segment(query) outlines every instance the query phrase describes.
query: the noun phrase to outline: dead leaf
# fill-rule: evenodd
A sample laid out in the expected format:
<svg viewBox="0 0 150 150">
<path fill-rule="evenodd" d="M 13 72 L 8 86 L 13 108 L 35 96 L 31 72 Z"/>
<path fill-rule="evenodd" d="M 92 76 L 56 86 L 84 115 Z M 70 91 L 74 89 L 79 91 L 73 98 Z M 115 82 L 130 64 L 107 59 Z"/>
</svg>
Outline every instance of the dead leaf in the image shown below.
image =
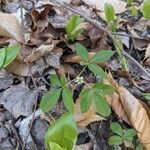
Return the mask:
<svg viewBox="0 0 150 150">
<path fill-rule="evenodd" d="M 133 96 L 128 90 L 123 87 L 118 85 L 114 79 L 110 76 L 109 75 L 111 85 L 112 85 L 116 88 L 116 92 L 117 92 L 120 98 L 121 103 L 125 112 L 126 112 L 127 116 L 129 119 L 133 127 L 136 129 L 137 133 L 138 136 L 141 141 L 141 142 L 144 146 L 146 150 L 149 150 L 150 148 L 150 120 L 149 118 L 146 110 L 140 102 L 140 101 Z"/>
<path fill-rule="evenodd" d="M 0 12 L 0 35 L 2 36 L 11 38 L 21 42 L 22 40 L 21 31 L 21 27 L 17 20 L 17 19 L 14 15 L 10 14 L 8 14 Z"/>
<path fill-rule="evenodd" d="M 64 51 L 60 48 L 55 48 L 54 50 L 49 53 L 49 54 L 45 56 L 45 60 L 48 65 L 50 66 L 58 69 L 60 66 L 60 58 L 63 52 Z"/>
<path fill-rule="evenodd" d="M 8 73 L 8 72 L 5 71 L 7 70 L 1 69 L 0 72 L 0 90 L 9 88 L 13 82 L 13 75 Z"/>
<path fill-rule="evenodd" d="M 52 41 L 52 44 L 46 45 L 39 45 L 41 46 L 33 50 L 31 54 L 28 56 L 27 57 L 26 61 L 29 62 L 33 62 L 43 56 L 48 54 L 49 53 L 53 50 L 55 49 L 53 48 L 55 48 L 57 43 L 59 42 L 57 41 Z"/>
<path fill-rule="evenodd" d="M 20 85 L 13 86 L 8 89 L 4 92 L 3 93 L 0 100 L 0 104 L 2 104 L 5 108 L 5 109 L 9 110 L 12 114 L 14 118 L 18 118 L 20 116 L 27 116 L 31 115 L 35 103 L 37 98 L 37 94 L 38 94 L 36 90 L 30 90 L 27 86 L 23 85 L 20 84 Z"/>
<path fill-rule="evenodd" d="M 145 58 L 145 62 L 143 62 L 147 65 L 150 65 L 150 42 L 148 46 L 146 49 Z"/>
<path fill-rule="evenodd" d="M 84 127 L 91 123 L 96 121 L 105 120 L 105 118 L 103 118 L 100 116 L 96 114 L 96 107 L 95 109 L 94 105 L 91 105 L 90 109 L 85 113 L 82 113 L 80 107 L 80 99 L 78 99 L 75 104 L 74 107 L 75 112 L 74 113 L 74 117 L 76 121 L 78 126 Z"/>
<path fill-rule="evenodd" d="M 113 5 L 114 8 L 116 13 L 119 14 L 125 11 L 126 11 L 126 5 L 127 5 L 124 1 L 118 0 L 83 0 L 83 2 L 84 2 L 88 5 L 96 9 L 96 10 L 104 12 L 104 4 L 107 3 L 111 3 L 109 4 Z"/>
</svg>

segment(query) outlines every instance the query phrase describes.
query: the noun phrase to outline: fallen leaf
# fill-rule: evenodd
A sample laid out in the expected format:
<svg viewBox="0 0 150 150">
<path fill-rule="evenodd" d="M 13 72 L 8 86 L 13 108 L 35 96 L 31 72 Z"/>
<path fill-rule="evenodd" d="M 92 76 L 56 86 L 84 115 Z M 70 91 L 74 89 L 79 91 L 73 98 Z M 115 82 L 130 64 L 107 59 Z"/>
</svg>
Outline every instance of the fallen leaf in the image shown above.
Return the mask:
<svg viewBox="0 0 150 150">
<path fill-rule="evenodd" d="M 80 99 L 77 99 L 77 100 L 74 106 L 74 112 L 75 110 L 74 115 L 74 117 L 78 126 L 83 127 L 84 127 L 91 123 L 96 121 L 105 120 L 105 118 L 103 118 L 100 116 L 96 114 L 96 107 L 95 109 L 94 105 L 91 105 L 90 109 L 85 113 L 82 113 L 80 107 Z"/>
<path fill-rule="evenodd" d="M 13 82 L 13 75 L 8 73 L 8 72 L 5 71 L 7 70 L 1 69 L 0 72 L 0 90 L 9 88 Z"/>
<path fill-rule="evenodd" d="M 126 11 L 126 5 L 127 5 L 124 1 L 118 0 L 83 0 L 83 2 L 84 2 L 88 5 L 96 9 L 96 10 L 104 12 L 104 7 L 105 3 L 111 3 L 109 4 L 113 5 L 114 8 L 116 13 L 119 14 L 125 11 Z"/>
<path fill-rule="evenodd" d="M 145 62 L 143 62 L 147 65 L 150 65 L 150 42 L 148 46 L 146 49 L 145 58 Z"/>
<path fill-rule="evenodd" d="M 12 86 L 3 92 L 3 93 L 0 100 L 0 104 L 2 104 L 5 108 L 6 109 L 11 112 L 14 118 L 18 118 L 20 116 L 27 116 L 31 115 L 34 106 L 36 102 L 37 97 L 37 93 L 38 94 L 36 90 L 30 90 L 27 86 L 23 85 L 19 84 L 21 85 Z"/>
<path fill-rule="evenodd" d="M 58 69 L 60 66 L 60 58 L 63 52 L 64 51 L 60 48 L 55 48 L 54 50 L 49 53 L 49 54 L 45 56 L 45 60 L 48 65 L 50 66 Z"/>
<path fill-rule="evenodd" d="M 135 129 L 139 138 L 144 146 L 146 150 L 149 150 L 150 148 L 150 120 L 148 116 L 148 114 L 146 110 L 140 102 L 140 101 L 133 96 L 128 90 L 123 87 L 118 85 L 116 81 L 110 76 L 109 75 L 110 80 L 109 80 L 112 86 L 113 85 L 115 87 L 116 91 L 118 94 L 120 98 L 121 103 L 125 112 L 126 112 L 127 116 L 129 119 L 132 125 Z"/>
<path fill-rule="evenodd" d="M 14 15 L 10 14 L 8 14 L 0 12 L 0 35 L 2 36 L 11 38 L 21 42 L 22 40 L 21 31 L 21 27 L 17 20 L 17 19 Z"/>
<path fill-rule="evenodd" d="M 46 45 L 40 45 L 40 47 L 37 47 L 39 48 L 33 50 L 31 54 L 28 56 L 27 57 L 26 61 L 29 62 L 33 62 L 43 56 L 49 54 L 47 53 L 51 53 L 49 52 L 55 49 L 53 48 L 55 48 L 57 43 L 59 42 L 57 41 L 53 41 L 52 44 Z"/>
</svg>

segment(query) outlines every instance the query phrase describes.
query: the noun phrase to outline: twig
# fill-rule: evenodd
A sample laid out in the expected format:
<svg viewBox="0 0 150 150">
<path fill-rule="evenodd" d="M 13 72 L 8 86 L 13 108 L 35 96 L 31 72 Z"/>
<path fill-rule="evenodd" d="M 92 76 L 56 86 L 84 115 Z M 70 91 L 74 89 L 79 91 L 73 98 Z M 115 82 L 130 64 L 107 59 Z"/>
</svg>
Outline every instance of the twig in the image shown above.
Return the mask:
<svg viewBox="0 0 150 150">
<path fill-rule="evenodd" d="M 150 79 L 150 73 L 140 64 L 131 56 L 122 49 L 115 40 L 114 37 L 111 32 L 103 27 L 102 26 L 100 22 L 93 19 L 89 17 L 88 17 L 86 13 L 68 4 L 58 0 L 50 0 L 50 1 L 55 3 L 64 7 L 68 10 L 83 17 L 84 18 L 89 22 L 95 26 L 96 27 L 100 29 L 108 35 L 116 45 L 122 52 L 122 55 L 126 57 L 132 61 L 139 69 L 142 69 L 140 70 L 146 74 L 144 75 L 147 75 Z"/>
</svg>

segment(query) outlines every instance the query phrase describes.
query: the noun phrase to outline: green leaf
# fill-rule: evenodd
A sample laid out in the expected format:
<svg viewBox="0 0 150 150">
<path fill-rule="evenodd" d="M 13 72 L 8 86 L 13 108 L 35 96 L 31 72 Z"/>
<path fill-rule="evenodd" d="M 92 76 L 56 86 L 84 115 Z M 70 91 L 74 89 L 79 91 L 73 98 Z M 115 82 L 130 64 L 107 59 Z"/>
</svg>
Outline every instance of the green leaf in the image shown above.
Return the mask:
<svg viewBox="0 0 150 150">
<path fill-rule="evenodd" d="M 143 15 L 146 19 L 150 19 L 150 0 L 144 0 L 143 6 L 141 10 L 141 11 Z"/>
<path fill-rule="evenodd" d="M 6 54 L 6 48 L 2 48 L 1 50 L 0 48 L 0 70 L 2 68 L 5 60 Z"/>
<path fill-rule="evenodd" d="M 138 13 L 136 7 L 133 5 L 131 8 L 131 15 L 133 16 L 137 16 Z"/>
<path fill-rule="evenodd" d="M 67 79 L 63 76 L 61 76 L 60 79 L 61 86 L 65 86 L 67 83 Z"/>
<path fill-rule="evenodd" d="M 136 148 L 136 150 L 144 150 L 143 146 L 141 145 L 143 144 L 138 144 Z"/>
<path fill-rule="evenodd" d="M 120 124 L 116 122 L 112 122 L 110 125 L 111 130 L 118 135 L 122 137 L 123 135 L 123 130 Z"/>
<path fill-rule="evenodd" d="M 107 102 L 105 98 L 99 94 L 95 93 L 93 93 L 93 97 L 96 108 L 98 113 L 104 117 L 106 117 L 110 115 L 111 113 L 111 109 Z"/>
<path fill-rule="evenodd" d="M 100 94 L 104 96 L 104 95 L 108 95 L 113 93 L 115 90 L 111 85 L 109 85 L 101 83 L 97 83 L 95 84 L 94 84 L 92 88 L 95 92 Z"/>
<path fill-rule="evenodd" d="M 74 111 L 74 104 L 73 100 L 72 95 L 68 87 L 64 87 L 63 89 L 62 96 L 64 104 L 67 110 L 71 113 L 75 112 Z"/>
<path fill-rule="evenodd" d="M 87 50 L 84 46 L 78 43 L 76 43 L 75 46 L 76 53 L 80 56 L 81 56 L 81 58 L 85 61 L 87 61 L 89 58 Z"/>
<path fill-rule="evenodd" d="M 97 75 L 101 77 L 102 78 L 106 79 L 107 77 L 106 72 L 104 72 L 104 70 L 100 67 L 98 65 L 91 63 L 93 64 L 89 64 L 88 67 L 94 74 L 95 75 Z"/>
<path fill-rule="evenodd" d="M 115 19 L 115 12 L 114 8 L 111 4 L 105 3 L 104 9 L 105 13 L 105 16 L 108 23 L 109 23 Z"/>
<path fill-rule="evenodd" d="M 150 93 L 142 93 L 142 94 L 146 100 L 150 101 Z"/>
<path fill-rule="evenodd" d="M 60 147 L 60 145 L 58 145 L 58 144 L 53 142 L 49 142 L 49 146 L 48 149 L 51 150 L 67 150 L 65 149 Z"/>
<path fill-rule="evenodd" d="M 128 130 L 124 130 L 124 135 L 123 136 L 124 140 L 131 142 L 132 142 L 134 136 L 136 136 L 136 131 L 133 129 L 126 129 Z"/>
<path fill-rule="evenodd" d="M 80 96 L 81 98 L 80 107 L 82 112 L 87 112 L 89 109 L 91 105 L 92 101 L 92 95 L 90 91 L 90 89 L 83 89 L 81 92 Z"/>
<path fill-rule="evenodd" d="M 53 149 L 49 149 L 49 143 L 51 142 L 56 143 L 62 148 L 68 150 L 72 150 L 77 139 L 77 129 L 76 124 L 73 118 L 73 115 L 68 113 L 66 113 L 62 116 L 51 125 L 48 130 L 45 137 L 45 143 L 47 150 L 51 150 Z"/>
<path fill-rule="evenodd" d="M 52 108 L 57 102 L 61 93 L 61 89 L 57 89 L 57 91 L 48 92 L 43 96 L 40 104 L 40 108 L 41 108 L 43 112 L 47 112 L 51 110 Z"/>
<path fill-rule="evenodd" d="M 59 79 L 57 75 L 58 74 L 52 74 L 50 77 L 50 79 L 51 85 L 56 86 L 61 86 L 60 80 Z"/>
<path fill-rule="evenodd" d="M 133 0 L 127 0 L 127 4 L 130 5 L 132 5 Z"/>
<path fill-rule="evenodd" d="M 0 64 L 1 67 L 4 68 L 7 66 L 16 58 L 20 51 L 20 46 L 18 45 L 14 45 L 16 46 L 12 46 L 1 49 L 1 51 L 5 51 L 6 52 L 1 52 L 2 54 L 0 55 L 4 55 L 5 55 L 5 60 L 4 57 L 4 56 L 2 56 L 2 58 L 1 63 L 4 58 L 4 61 L 3 64 Z"/>
<path fill-rule="evenodd" d="M 112 136 L 109 138 L 109 145 L 121 145 L 123 142 L 122 138 L 116 135 Z"/>
<path fill-rule="evenodd" d="M 93 63 L 100 62 L 105 62 L 111 58 L 114 53 L 113 51 L 109 50 L 102 50 L 98 52 L 91 58 L 91 62 L 95 62 Z"/>
<path fill-rule="evenodd" d="M 68 38 L 74 42 L 75 38 L 83 31 L 83 29 L 78 27 L 83 20 L 82 17 L 81 19 L 79 15 L 73 15 L 75 16 L 71 16 L 68 21 L 66 27 L 66 31 Z"/>
</svg>

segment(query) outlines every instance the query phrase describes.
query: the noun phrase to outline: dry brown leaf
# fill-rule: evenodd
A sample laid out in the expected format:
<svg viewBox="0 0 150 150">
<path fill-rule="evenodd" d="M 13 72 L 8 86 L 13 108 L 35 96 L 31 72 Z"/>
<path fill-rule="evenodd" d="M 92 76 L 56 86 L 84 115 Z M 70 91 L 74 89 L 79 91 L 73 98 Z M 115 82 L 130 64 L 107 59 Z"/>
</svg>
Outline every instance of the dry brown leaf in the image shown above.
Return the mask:
<svg viewBox="0 0 150 150">
<path fill-rule="evenodd" d="M 74 107 L 75 108 L 74 117 L 76 121 L 78 126 L 84 127 L 91 123 L 96 121 L 105 120 L 105 118 L 103 118 L 100 116 L 96 114 L 96 110 L 94 106 L 95 105 L 91 105 L 90 109 L 85 113 L 82 113 L 80 107 L 80 99 L 78 99 L 75 104 Z"/>
<path fill-rule="evenodd" d="M 57 41 L 53 41 L 52 44 L 46 45 L 42 45 L 39 47 L 33 50 L 31 54 L 27 57 L 26 61 L 29 62 L 33 62 L 43 56 L 48 54 L 49 53 L 53 50 L 55 49 L 53 48 L 55 48 L 57 43 L 59 42 Z"/>
<path fill-rule="evenodd" d="M 0 12 L 0 35 L 6 37 L 8 37 L 14 39 L 18 41 L 22 41 L 21 31 L 21 27 L 17 20 L 16 16 L 12 15 L 13 14 L 8 14 Z"/>
<path fill-rule="evenodd" d="M 118 85 L 114 79 L 110 76 L 109 75 L 110 80 L 109 80 L 111 84 L 112 85 L 116 88 L 116 92 L 119 94 L 120 100 L 122 104 L 123 108 L 125 111 L 132 125 L 136 130 L 139 138 L 146 149 L 146 150 L 150 150 L 150 120 L 149 118 L 146 110 L 140 102 L 140 101 L 133 96 L 128 90 L 123 87 Z"/>
<path fill-rule="evenodd" d="M 126 11 L 126 5 L 128 5 L 124 2 L 120 0 L 83 0 L 83 2 L 84 2 L 88 5 L 94 8 L 95 8 L 100 11 L 104 12 L 104 4 L 107 3 L 111 3 L 109 4 L 113 5 L 114 8 L 116 13 L 118 14 L 123 12 Z"/>
<path fill-rule="evenodd" d="M 146 60 L 145 63 L 146 65 L 150 65 L 150 42 L 147 48 L 146 47 L 145 60 Z"/>
</svg>

